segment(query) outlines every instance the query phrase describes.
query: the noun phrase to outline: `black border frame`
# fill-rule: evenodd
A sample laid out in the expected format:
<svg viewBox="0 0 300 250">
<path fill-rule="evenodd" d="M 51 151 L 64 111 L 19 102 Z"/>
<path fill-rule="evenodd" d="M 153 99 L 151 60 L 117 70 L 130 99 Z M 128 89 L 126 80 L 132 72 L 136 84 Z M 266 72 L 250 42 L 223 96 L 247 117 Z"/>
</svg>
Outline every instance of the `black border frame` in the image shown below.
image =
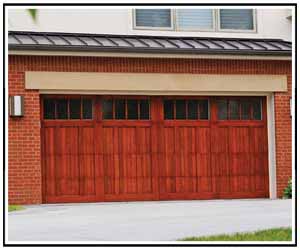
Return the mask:
<svg viewBox="0 0 300 250">
<path fill-rule="evenodd" d="M 234 247 L 268 247 L 272 246 L 277 247 L 297 247 L 297 19 L 297 3 L 294 2 L 290 3 L 226 3 L 170 3 L 106 3 L 99 4 L 91 3 L 26 3 L 19 2 L 21 3 L 2 3 L 3 9 L 2 8 L 3 19 L 3 75 L 3 178 L 3 247 L 53 247 L 57 246 L 66 247 L 96 247 L 94 246 L 103 247 L 115 247 L 122 246 L 129 247 L 127 246 L 136 247 L 152 247 L 156 246 L 167 247 L 221 247 L 227 246 Z M 5 73 L 9 65 L 5 65 L 6 52 L 5 47 L 5 37 L 6 33 L 5 24 L 5 16 L 6 6 L 85 6 L 127 6 L 131 7 L 138 6 L 211 6 L 284 6 L 294 7 L 295 13 L 294 25 L 295 43 L 295 59 L 294 63 L 295 85 L 294 91 L 295 109 L 294 115 L 295 135 L 294 155 L 295 163 L 294 169 L 295 195 L 294 199 L 295 201 L 295 228 L 294 237 L 295 241 L 293 244 L 281 243 L 276 244 L 272 243 L 268 244 L 255 243 L 251 244 L 244 244 L 240 243 L 234 244 L 230 243 L 226 244 L 225 243 L 217 244 L 175 244 L 143 244 L 139 243 L 135 244 L 79 244 L 63 244 L 59 243 L 49 244 L 43 244 L 39 243 L 35 244 L 30 243 L 28 244 L 12 244 L 6 243 L 5 234 L 5 213 L 6 209 L 5 204 L 6 194 L 5 185 L 6 187 L 5 178 L 5 154 L 7 149 L 5 147 L 5 132 L 6 134 L 5 125 L 6 104 Z"/>
</svg>

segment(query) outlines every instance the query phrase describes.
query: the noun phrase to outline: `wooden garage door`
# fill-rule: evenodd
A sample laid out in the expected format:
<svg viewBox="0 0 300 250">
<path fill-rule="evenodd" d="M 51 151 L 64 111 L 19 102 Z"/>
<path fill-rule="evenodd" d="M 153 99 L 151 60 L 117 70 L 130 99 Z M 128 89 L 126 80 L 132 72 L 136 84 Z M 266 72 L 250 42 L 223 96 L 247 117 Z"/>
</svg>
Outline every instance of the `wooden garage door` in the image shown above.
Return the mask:
<svg viewBox="0 0 300 250">
<path fill-rule="evenodd" d="M 167 97 L 67 96 L 50 95 L 42 97 L 42 136 L 43 196 L 44 202 L 124 201 L 133 200 L 202 199 L 268 197 L 268 164 L 266 114 L 265 99 L 256 97 L 197 97 L 181 98 Z"/>
</svg>

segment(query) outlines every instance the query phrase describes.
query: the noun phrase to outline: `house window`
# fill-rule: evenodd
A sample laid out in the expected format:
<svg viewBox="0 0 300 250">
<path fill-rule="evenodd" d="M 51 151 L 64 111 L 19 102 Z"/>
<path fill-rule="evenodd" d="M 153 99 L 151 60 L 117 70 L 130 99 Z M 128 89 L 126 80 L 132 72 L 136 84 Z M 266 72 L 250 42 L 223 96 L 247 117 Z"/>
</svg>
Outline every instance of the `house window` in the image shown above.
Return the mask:
<svg viewBox="0 0 300 250">
<path fill-rule="evenodd" d="M 254 23 L 253 10 L 251 9 L 220 9 L 219 12 L 219 29 L 222 30 L 242 30 L 249 31 L 254 30 Z"/>
<path fill-rule="evenodd" d="M 262 104 L 260 99 L 219 99 L 221 100 L 217 100 L 217 112 L 218 120 L 262 120 Z"/>
<path fill-rule="evenodd" d="M 208 120 L 209 118 L 209 105 L 208 100 L 181 100 L 183 99 L 172 100 L 166 99 L 168 100 L 164 100 L 164 119 L 167 120 Z"/>
<path fill-rule="evenodd" d="M 172 16 L 172 11 L 169 9 L 136 9 L 135 12 L 135 27 L 138 28 L 154 28 L 171 29 L 173 25 L 171 24 L 173 23 Z"/>
<path fill-rule="evenodd" d="M 176 12 L 176 19 L 177 29 L 180 30 L 193 30 L 197 31 L 202 30 L 213 30 L 214 28 L 214 11 L 211 9 L 178 9 Z"/>
<path fill-rule="evenodd" d="M 231 32 L 240 31 L 244 32 L 255 31 L 255 11 L 252 9 L 219 9 L 221 10 L 213 9 L 178 9 L 174 10 L 168 9 L 136 9 L 134 12 L 134 27 L 138 29 L 155 29 L 159 30 L 163 29 L 167 30 L 184 31 L 224 31 Z"/>
<path fill-rule="evenodd" d="M 135 99 L 107 99 L 102 101 L 102 119 L 104 120 L 108 120 L 112 119 L 117 120 L 149 120 L 150 118 L 150 104 L 149 100 L 143 99 L 139 100 Z"/>
<path fill-rule="evenodd" d="M 79 98 L 45 98 L 43 101 L 43 118 L 46 120 L 68 120 L 93 119 L 93 100 L 88 98 L 83 99 Z"/>
</svg>

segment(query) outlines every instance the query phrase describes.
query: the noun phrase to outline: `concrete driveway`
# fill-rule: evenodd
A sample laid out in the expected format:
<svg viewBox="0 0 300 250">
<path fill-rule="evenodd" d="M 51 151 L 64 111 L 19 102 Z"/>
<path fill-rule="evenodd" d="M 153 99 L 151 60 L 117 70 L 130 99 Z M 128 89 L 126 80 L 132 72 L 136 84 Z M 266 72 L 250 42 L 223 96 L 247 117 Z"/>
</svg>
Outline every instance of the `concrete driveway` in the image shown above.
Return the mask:
<svg viewBox="0 0 300 250">
<path fill-rule="evenodd" d="M 278 227 L 287 227 L 292 225 L 292 200 L 251 199 L 253 200 L 224 200 L 200 201 L 131 202 L 98 203 L 26 206 L 26 210 L 8 213 L 8 241 L 14 241 L 164 241 L 180 239 L 184 237 L 248 231 Z"/>
</svg>

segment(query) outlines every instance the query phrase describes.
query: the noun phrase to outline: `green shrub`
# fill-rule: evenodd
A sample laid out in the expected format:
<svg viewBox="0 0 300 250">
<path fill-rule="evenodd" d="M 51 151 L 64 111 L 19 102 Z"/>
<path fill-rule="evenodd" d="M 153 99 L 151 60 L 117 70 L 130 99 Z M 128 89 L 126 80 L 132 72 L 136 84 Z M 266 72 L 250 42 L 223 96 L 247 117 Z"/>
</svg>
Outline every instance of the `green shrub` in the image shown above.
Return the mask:
<svg viewBox="0 0 300 250">
<path fill-rule="evenodd" d="M 288 182 L 288 184 L 286 188 L 285 187 L 284 192 L 283 194 L 284 198 L 292 198 L 292 182 L 291 178 Z"/>
<path fill-rule="evenodd" d="M 22 210 L 25 208 L 19 205 L 9 205 L 8 208 L 8 212 L 17 211 Z"/>
</svg>

